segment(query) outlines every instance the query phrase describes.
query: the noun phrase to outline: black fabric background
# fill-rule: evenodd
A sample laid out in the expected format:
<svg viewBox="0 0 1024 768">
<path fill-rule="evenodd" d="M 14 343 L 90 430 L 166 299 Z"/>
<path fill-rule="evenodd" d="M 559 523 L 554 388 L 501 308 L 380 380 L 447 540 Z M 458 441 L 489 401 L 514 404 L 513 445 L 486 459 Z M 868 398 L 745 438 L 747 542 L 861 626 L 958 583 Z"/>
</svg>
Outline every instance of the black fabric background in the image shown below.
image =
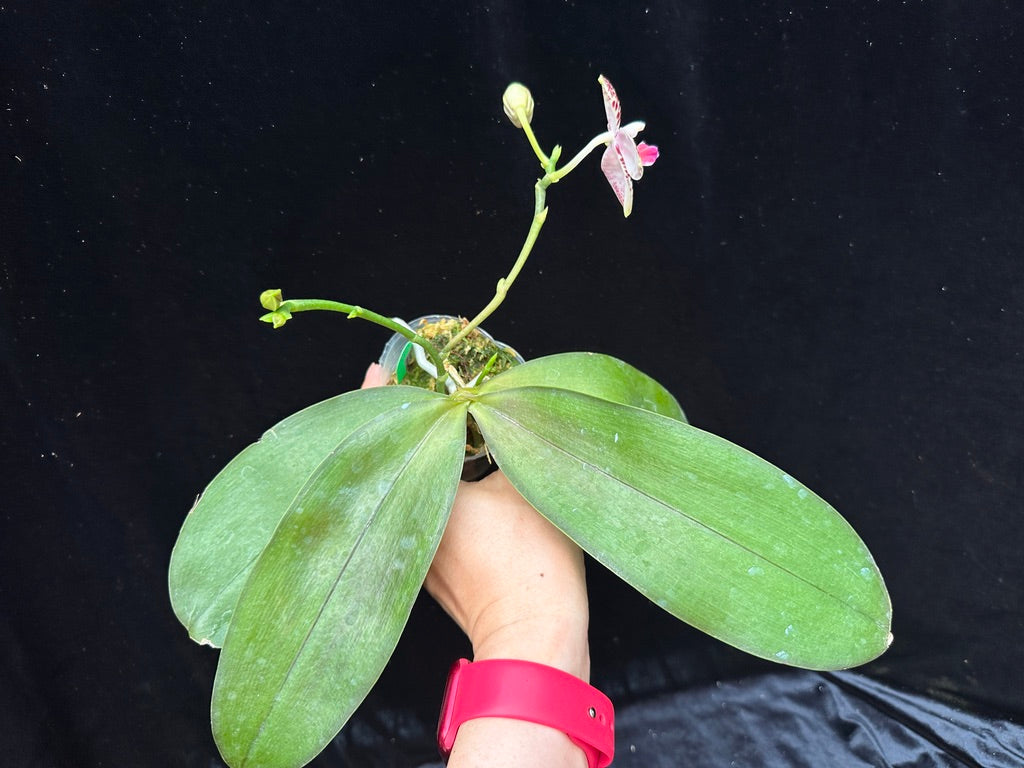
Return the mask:
<svg viewBox="0 0 1024 768">
<path fill-rule="evenodd" d="M 1024 376 L 1024 53 L 1024 13 L 1015 2 L 728 2 L 412 4 L 360 3 L 180 3 L 73 1 L 0 4 L 0 168 L 0 352 L 1 356 L 0 721 L 9 766 L 219 766 L 207 719 L 216 652 L 191 644 L 169 610 L 165 579 L 170 548 L 193 498 L 230 457 L 291 411 L 355 386 L 388 335 L 374 326 L 308 314 L 277 333 L 256 321 L 262 288 L 354 301 L 387 314 L 474 313 L 517 252 L 532 210 L 533 156 L 500 112 L 500 93 L 512 78 L 532 87 L 540 141 L 572 151 L 604 128 L 597 74 L 616 83 L 627 120 L 642 119 L 663 156 L 637 186 L 634 214 L 624 222 L 594 158 L 549 192 L 550 216 L 533 259 L 488 329 L 529 357 L 578 348 L 618 355 L 671 386 L 693 421 L 786 468 L 836 506 L 869 543 L 893 595 L 895 644 L 883 658 L 846 676 L 818 676 L 762 664 L 682 626 L 597 567 L 590 568 L 595 682 L 615 695 L 621 765 L 1022 765 L 1024 714 L 1022 456 Z M 423 598 L 381 683 L 317 766 L 416 765 L 434 760 L 430 740 L 447 665 L 466 645 L 438 608 Z"/>
</svg>

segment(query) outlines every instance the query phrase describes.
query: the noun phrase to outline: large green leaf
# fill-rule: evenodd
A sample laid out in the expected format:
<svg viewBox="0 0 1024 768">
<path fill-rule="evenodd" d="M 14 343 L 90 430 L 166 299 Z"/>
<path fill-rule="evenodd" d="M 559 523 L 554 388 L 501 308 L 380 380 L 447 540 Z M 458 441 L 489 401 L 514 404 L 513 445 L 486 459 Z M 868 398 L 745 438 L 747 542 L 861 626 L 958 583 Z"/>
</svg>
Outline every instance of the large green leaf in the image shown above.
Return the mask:
<svg viewBox="0 0 1024 768">
<path fill-rule="evenodd" d="M 326 460 L 296 497 L 256 564 L 240 596 L 224 643 L 214 688 L 212 711 L 214 734 L 223 756 L 231 766 L 298 766 L 306 763 L 334 736 L 369 691 L 393 652 L 446 524 L 456 490 L 464 454 L 467 405 L 450 399 L 411 399 L 355 430 Z"/>
<path fill-rule="evenodd" d="M 497 461 L 513 484 L 534 506 L 599 561 L 666 610 L 703 631 L 755 655 L 792 665 L 817 669 L 843 668 L 868 661 L 884 651 L 890 641 L 890 603 L 880 574 L 864 543 L 836 511 L 789 475 L 730 442 L 669 418 L 574 392 L 541 386 L 483 392 L 469 408 Z"/>
<path fill-rule="evenodd" d="M 169 570 L 169 592 L 175 613 L 197 642 L 221 647 L 236 601 L 253 565 L 295 497 L 324 459 L 355 429 L 383 413 L 401 407 L 404 403 L 443 398 L 438 394 L 406 387 L 389 387 L 350 392 L 313 405 L 285 419 L 264 433 L 260 441 L 247 447 L 212 480 L 187 517 L 172 554 Z"/>
<path fill-rule="evenodd" d="M 627 363 L 607 355 L 589 352 L 572 352 L 537 358 L 503 372 L 480 387 L 481 393 L 521 387 L 538 386 L 572 390 L 610 401 L 641 408 L 685 422 L 686 418 L 678 402 L 672 394 L 657 381 Z"/>
</svg>

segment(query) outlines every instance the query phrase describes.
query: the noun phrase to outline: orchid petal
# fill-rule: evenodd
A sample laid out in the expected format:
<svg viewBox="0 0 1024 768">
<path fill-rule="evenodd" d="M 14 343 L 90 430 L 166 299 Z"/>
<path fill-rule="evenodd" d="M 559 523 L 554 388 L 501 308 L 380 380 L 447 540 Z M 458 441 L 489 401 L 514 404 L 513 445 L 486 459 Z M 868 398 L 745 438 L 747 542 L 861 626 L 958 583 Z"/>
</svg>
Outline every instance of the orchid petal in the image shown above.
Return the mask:
<svg viewBox="0 0 1024 768">
<path fill-rule="evenodd" d="M 636 144 L 633 139 L 623 131 L 620 131 L 615 134 L 612 145 L 619 155 L 626 171 L 633 180 L 640 180 L 643 174 L 643 168 L 640 155 Z"/>
<path fill-rule="evenodd" d="M 601 74 L 598 79 L 602 87 L 603 96 L 608 126 L 609 131 L 613 134 L 619 130 L 621 119 L 621 108 L 620 103 L 614 88 L 610 82 Z"/>
<path fill-rule="evenodd" d="M 630 136 L 630 137 L 635 139 L 638 133 L 645 128 L 645 121 L 634 121 L 622 127 L 621 130 Z"/>
<path fill-rule="evenodd" d="M 621 156 L 613 144 L 607 148 L 603 154 L 601 162 L 601 167 L 610 185 L 623 208 L 624 216 L 628 217 L 631 213 L 633 193 L 632 188 L 632 181 L 629 176 Z"/>
<path fill-rule="evenodd" d="M 659 151 L 657 146 L 649 145 L 641 141 L 637 146 L 638 153 L 643 166 L 652 166 L 659 156 Z"/>
</svg>

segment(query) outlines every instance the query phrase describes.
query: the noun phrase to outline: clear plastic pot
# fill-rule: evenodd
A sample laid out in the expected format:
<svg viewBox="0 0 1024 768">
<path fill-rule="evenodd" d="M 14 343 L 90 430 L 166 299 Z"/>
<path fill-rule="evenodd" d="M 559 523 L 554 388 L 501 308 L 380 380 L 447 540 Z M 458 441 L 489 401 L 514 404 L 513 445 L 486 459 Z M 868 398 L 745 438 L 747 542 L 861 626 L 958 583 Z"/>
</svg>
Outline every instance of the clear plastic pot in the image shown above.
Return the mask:
<svg viewBox="0 0 1024 768">
<path fill-rule="evenodd" d="M 415 346 L 400 334 L 395 333 L 384 347 L 379 361 L 386 381 L 390 383 L 402 383 L 409 369 L 421 367 L 418 362 Z M 464 480 L 477 479 L 485 475 L 491 468 L 490 461 L 480 461 L 487 456 L 485 449 L 474 453 L 467 453 L 463 474 Z M 426 315 L 409 322 L 408 326 L 418 333 L 426 326 L 444 320 L 459 320 L 451 315 Z M 504 352 L 518 363 L 525 361 L 512 347 L 496 340 L 484 330 L 479 328 L 475 331 L 496 348 Z M 431 371 L 433 367 L 425 354 L 419 355 L 429 367 L 423 369 L 433 376 L 437 374 Z"/>
</svg>

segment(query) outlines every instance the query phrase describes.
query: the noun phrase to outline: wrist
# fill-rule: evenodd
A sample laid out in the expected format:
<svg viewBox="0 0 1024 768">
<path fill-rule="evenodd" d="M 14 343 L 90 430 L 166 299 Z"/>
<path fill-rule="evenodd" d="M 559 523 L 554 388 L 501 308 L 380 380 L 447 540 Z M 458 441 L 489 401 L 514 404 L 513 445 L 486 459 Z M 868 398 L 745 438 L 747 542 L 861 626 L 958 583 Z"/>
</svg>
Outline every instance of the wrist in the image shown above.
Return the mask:
<svg viewBox="0 0 1024 768">
<path fill-rule="evenodd" d="M 590 676 L 590 660 L 586 618 L 562 618 L 538 617 L 502 625 L 486 632 L 476 632 L 472 637 L 474 662 L 495 659 L 518 659 L 543 664 L 568 673 L 586 682 Z"/>
<path fill-rule="evenodd" d="M 447 762 L 447 768 L 519 768 L 539 766 L 546 768 L 589 768 L 587 756 L 567 735 L 549 727 L 526 721 L 500 718 L 482 718 L 467 721 L 460 727 L 457 738 Z"/>
<path fill-rule="evenodd" d="M 614 752 L 614 709 L 607 696 L 573 675 L 546 665 L 515 659 L 499 659 L 469 662 L 462 658 L 451 668 L 438 725 L 438 744 L 442 754 L 450 757 L 449 768 L 521 766 L 525 763 L 553 768 L 603 768 L 609 764 Z"/>
</svg>

